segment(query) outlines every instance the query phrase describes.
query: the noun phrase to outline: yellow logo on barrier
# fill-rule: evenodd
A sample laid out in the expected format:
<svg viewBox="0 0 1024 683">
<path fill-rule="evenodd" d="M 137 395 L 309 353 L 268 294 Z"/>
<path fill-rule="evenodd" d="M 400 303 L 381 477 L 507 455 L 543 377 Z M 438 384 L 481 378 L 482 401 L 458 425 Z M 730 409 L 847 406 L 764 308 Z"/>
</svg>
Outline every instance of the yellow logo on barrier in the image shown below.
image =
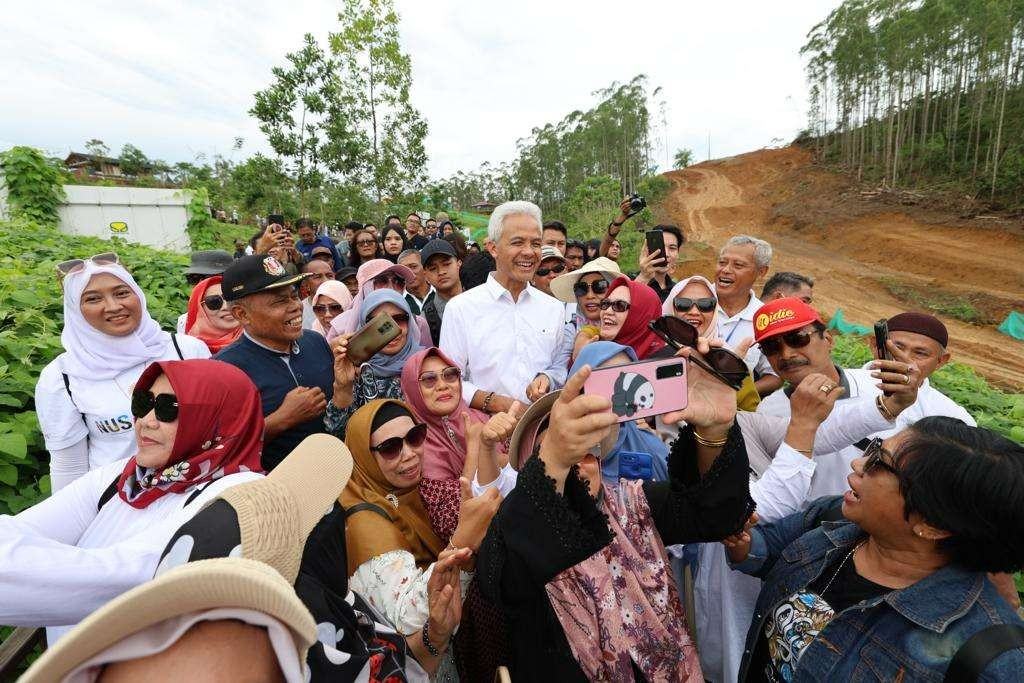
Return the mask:
<svg viewBox="0 0 1024 683">
<path fill-rule="evenodd" d="M 764 313 L 759 314 L 755 321 L 755 327 L 758 332 L 764 331 L 769 325 L 795 316 L 794 310 L 788 309 L 781 309 L 770 314 Z"/>
<path fill-rule="evenodd" d="M 128 229 L 127 223 L 122 221 L 110 222 L 109 227 L 111 232 L 117 234 L 126 233 Z"/>
</svg>

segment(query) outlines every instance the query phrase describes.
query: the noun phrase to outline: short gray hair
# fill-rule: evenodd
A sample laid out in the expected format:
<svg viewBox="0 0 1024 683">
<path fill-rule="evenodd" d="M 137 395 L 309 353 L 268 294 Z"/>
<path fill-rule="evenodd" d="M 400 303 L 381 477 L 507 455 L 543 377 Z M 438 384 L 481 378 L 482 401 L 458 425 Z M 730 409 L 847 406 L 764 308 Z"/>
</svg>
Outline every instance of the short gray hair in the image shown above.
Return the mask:
<svg viewBox="0 0 1024 683">
<path fill-rule="evenodd" d="M 739 246 L 752 245 L 754 250 L 754 259 L 757 267 L 766 268 L 770 266 L 773 253 L 771 245 L 766 241 L 747 235 L 737 235 L 728 240 L 720 252 L 720 256 L 729 246 Z"/>
<path fill-rule="evenodd" d="M 395 261 L 399 263 L 407 257 L 414 255 L 420 257 L 420 251 L 414 248 L 403 250 Z"/>
<path fill-rule="evenodd" d="M 527 201 L 517 200 L 503 203 L 495 208 L 490 217 L 488 227 L 488 238 L 495 243 L 499 242 L 503 232 L 505 218 L 516 215 L 527 215 L 536 220 L 538 236 L 543 235 L 541 210 L 536 204 Z"/>
</svg>

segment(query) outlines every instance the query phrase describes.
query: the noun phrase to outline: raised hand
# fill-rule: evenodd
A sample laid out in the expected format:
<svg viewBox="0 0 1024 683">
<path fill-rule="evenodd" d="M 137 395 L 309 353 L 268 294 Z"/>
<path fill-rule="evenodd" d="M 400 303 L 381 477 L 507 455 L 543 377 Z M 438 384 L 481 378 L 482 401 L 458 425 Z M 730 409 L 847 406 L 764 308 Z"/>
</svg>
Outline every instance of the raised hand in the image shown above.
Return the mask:
<svg viewBox="0 0 1024 683">
<path fill-rule="evenodd" d="M 521 404 L 516 400 L 507 412 L 501 412 L 493 414 L 486 424 L 480 425 L 480 437 L 484 446 L 491 446 L 508 440 L 511 436 L 518 421 Z"/>
<path fill-rule="evenodd" d="M 730 387 L 692 363 L 687 365 L 687 381 L 688 405 L 682 410 L 668 413 L 663 416 L 663 421 L 667 424 L 677 424 L 684 421 L 694 427 L 701 429 L 701 433 L 709 437 L 714 432 L 726 433 L 735 419 L 736 409 L 736 392 Z M 676 355 L 688 359 L 692 353 L 706 353 L 713 347 L 723 346 L 721 340 L 710 341 L 702 337 L 697 340 L 697 350 L 687 347 L 681 348 Z"/>
<path fill-rule="evenodd" d="M 759 520 L 757 513 L 753 512 L 743 526 L 742 531 L 729 536 L 722 540 L 724 546 L 732 562 L 741 562 L 746 559 L 749 554 L 751 543 L 751 538 L 749 531 Z"/>
<path fill-rule="evenodd" d="M 830 414 L 836 402 L 845 393 L 841 385 L 819 373 L 811 373 L 802 380 L 790 398 L 792 422 L 800 422 L 803 426 L 815 430 Z"/>
<path fill-rule="evenodd" d="M 876 386 L 890 395 L 884 397 L 885 405 L 894 416 L 916 403 L 918 390 L 924 379 L 921 370 L 912 360 L 909 354 L 903 351 L 890 339 L 887 342 L 887 346 L 894 360 L 875 360 L 870 365 L 872 376 L 880 381 Z"/>
<path fill-rule="evenodd" d="M 349 358 L 347 354 L 348 342 L 354 334 L 348 333 L 335 338 L 331 343 L 334 360 L 333 366 L 334 376 L 334 396 L 332 400 L 335 405 L 340 408 L 347 408 L 352 402 L 352 390 L 358 371 L 356 367 Z"/>
<path fill-rule="evenodd" d="M 544 374 L 539 374 L 528 386 L 526 390 L 527 397 L 531 402 L 535 402 L 549 391 L 550 387 L 550 379 Z"/>
</svg>

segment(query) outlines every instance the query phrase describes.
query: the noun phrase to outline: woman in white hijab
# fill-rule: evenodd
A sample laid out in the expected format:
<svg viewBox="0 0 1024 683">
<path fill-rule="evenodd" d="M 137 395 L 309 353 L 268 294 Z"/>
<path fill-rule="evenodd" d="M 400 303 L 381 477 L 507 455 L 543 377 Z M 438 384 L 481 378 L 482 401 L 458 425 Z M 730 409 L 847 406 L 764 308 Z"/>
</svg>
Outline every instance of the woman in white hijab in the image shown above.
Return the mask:
<svg viewBox="0 0 1024 683">
<path fill-rule="evenodd" d="M 65 351 L 44 368 L 36 385 L 35 397 L 37 416 L 51 461 L 50 471 L 52 491 L 57 491 L 92 469 L 131 456 L 136 445 L 130 407 L 133 386 L 145 368 L 154 360 L 172 360 L 210 357 L 209 349 L 199 339 L 164 332 L 147 311 L 145 295 L 128 271 L 119 264 L 116 254 L 106 253 L 85 260 L 76 259 L 59 264 L 58 271 L 64 278 L 64 325 L 60 340 Z"/>
</svg>

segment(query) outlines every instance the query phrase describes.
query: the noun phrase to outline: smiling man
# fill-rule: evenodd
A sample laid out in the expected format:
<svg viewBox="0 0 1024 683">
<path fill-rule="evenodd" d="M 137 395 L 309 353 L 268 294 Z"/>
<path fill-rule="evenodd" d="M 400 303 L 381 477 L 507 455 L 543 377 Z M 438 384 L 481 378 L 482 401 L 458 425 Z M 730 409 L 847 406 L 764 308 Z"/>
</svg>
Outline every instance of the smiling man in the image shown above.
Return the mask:
<svg viewBox="0 0 1024 683">
<path fill-rule="evenodd" d="M 215 358 L 239 367 L 246 373 L 259 390 L 265 419 L 265 432 L 262 465 L 269 472 L 308 435 L 325 431 L 322 417 L 333 392 L 333 354 L 322 335 L 302 328 L 302 303 L 297 286 L 310 274 L 290 275 L 275 258 L 264 255 L 252 255 L 236 260 L 223 274 L 223 297 L 232 304 L 232 314 L 242 323 L 244 334 L 236 342 L 220 352 Z"/>
<path fill-rule="evenodd" d="M 542 221 L 540 208 L 528 201 L 511 201 L 498 206 L 490 216 L 487 249 L 496 261 L 496 271 L 489 274 L 485 283 L 454 298 L 448 303 L 442 323 L 440 347 L 463 371 L 463 395 L 471 406 L 489 413 L 507 412 L 514 401 L 533 401 L 564 383 L 567 370 L 569 350 L 563 340 L 565 309 L 563 304 L 539 291 L 530 284 L 541 261 Z"/>
</svg>

